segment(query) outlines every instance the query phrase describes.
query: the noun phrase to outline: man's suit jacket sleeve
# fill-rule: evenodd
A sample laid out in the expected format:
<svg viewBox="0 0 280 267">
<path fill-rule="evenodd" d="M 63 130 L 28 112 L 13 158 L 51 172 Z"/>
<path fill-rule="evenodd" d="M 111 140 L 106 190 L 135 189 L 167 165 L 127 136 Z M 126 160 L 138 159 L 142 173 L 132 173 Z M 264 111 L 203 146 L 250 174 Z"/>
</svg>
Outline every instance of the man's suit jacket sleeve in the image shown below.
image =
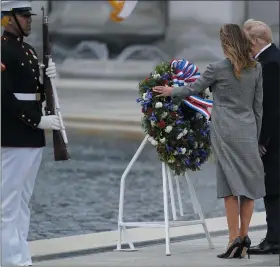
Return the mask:
<svg viewBox="0 0 280 267">
<path fill-rule="evenodd" d="M 264 96 L 263 105 L 263 113 L 262 126 L 260 138 L 260 144 L 264 146 L 268 144 L 273 132 L 277 126 L 276 120 L 279 120 L 278 114 L 279 96 L 279 91 L 278 93 L 279 88 L 280 70 L 278 62 L 272 62 L 263 65 L 263 92 Z"/>
<path fill-rule="evenodd" d="M 177 87 L 172 90 L 171 97 L 175 100 L 198 94 L 198 93 L 203 91 L 213 84 L 215 81 L 215 70 L 213 64 L 209 64 L 206 70 L 205 71 L 195 82 L 187 84 L 186 86 L 178 87 Z"/>
<path fill-rule="evenodd" d="M 261 129 L 262 124 L 263 108 L 263 86 L 262 69 L 260 64 L 258 63 L 259 74 L 256 85 L 255 92 L 254 100 L 253 104 L 253 108 L 256 120 L 257 128 L 257 137 L 259 141 Z"/>
</svg>

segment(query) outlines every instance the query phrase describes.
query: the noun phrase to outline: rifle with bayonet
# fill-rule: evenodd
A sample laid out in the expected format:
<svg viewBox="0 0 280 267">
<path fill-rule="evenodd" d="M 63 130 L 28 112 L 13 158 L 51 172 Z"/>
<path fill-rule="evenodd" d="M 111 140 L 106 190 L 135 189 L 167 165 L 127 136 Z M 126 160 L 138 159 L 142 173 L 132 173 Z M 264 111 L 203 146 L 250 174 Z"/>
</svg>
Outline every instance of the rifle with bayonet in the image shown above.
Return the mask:
<svg viewBox="0 0 280 267">
<path fill-rule="evenodd" d="M 67 150 L 67 146 L 68 142 L 66 133 L 61 114 L 60 109 L 59 101 L 56 88 L 54 79 L 47 76 L 44 70 L 43 80 L 43 84 L 44 90 L 46 97 L 46 108 L 45 106 L 46 115 L 56 115 L 59 117 L 61 128 L 60 130 L 53 130 L 53 139 L 54 157 L 55 161 L 62 161 L 70 159 L 69 154 Z M 43 63 L 45 66 L 45 70 L 49 64 L 52 60 L 50 50 L 49 34 L 48 25 L 48 16 L 45 15 L 44 7 L 42 7 L 43 15 L 43 21 L 42 25 L 43 35 Z"/>
</svg>

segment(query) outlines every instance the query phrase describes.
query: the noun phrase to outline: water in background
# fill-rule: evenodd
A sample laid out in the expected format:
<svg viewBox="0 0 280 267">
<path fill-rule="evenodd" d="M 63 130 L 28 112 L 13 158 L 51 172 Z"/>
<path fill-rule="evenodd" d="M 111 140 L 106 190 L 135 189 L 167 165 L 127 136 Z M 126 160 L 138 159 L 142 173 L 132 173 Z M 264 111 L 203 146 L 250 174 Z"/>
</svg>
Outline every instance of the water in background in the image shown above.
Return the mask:
<svg viewBox="0 0 280 267">
<path fill-rule="evenodd" d="M 50 139 L 48 139 L 48 146 L 45 150 L 42 164 L 37 179 L 33 196 L 31 202 L 31 222 L 29 239 L 33 240 L 91 233 L 102 231 L 117 230 L 117 224 L 120 177 L 140 144 L 142 140 L 129 140 L 118 137 L 108 136 L 94 136 L 76 133 L 68 130 L 69 148 L 71 155 L 71 161 L 63 162 L 54 162 Z M 148 143 L 139 159 L 135 164 L 127 178 L 125 197 L 125 221 L 163 220 L 163 198 L 162 189 L 161 166 L 154 148 Z M 216 195 L 215 169 L 213 164 L 208 163 L 204 166 L 202 171 L 190 174 L 199 198 L 206 218 L 224 216 L 223 200 L 217 200 Z M 188 193 L 183 199 L 184 207 L 188 219 L 195 219 Z M 263 205 L 260 200 L 256 205 L 256 211 L 263 211 Z M 182 182 L 181 191 L 186 189 L 186 183 Z"/>
</svg>

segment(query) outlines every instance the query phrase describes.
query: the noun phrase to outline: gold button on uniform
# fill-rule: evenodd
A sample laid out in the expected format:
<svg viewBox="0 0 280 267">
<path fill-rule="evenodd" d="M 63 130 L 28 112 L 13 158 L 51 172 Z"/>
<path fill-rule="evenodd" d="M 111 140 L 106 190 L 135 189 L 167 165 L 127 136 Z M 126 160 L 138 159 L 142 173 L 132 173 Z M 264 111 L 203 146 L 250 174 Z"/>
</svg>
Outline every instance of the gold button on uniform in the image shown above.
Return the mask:
<svg viewBox="0 0 280 267">
<path fill-rule="evenodd" d="M 23 114 L 22 117 L 23 118 L 26 116 Z"/>
<path fill-rule="evenodd" d="M 32 62 L 33 61 L 29 60 L 29 63 L 32 64 Z"/>
<path fill-rule="evenodd" d="M 21 63 L 22 66 L 24 66 L 24 63 Z"/>
<path fill-rule="evenodd" d="M 28 119 L 28 123 L 29 122 L 32 120 Z"/>
<path fill-rule="evenodd" d="M 32 69 L 33 72 L 36 72 L 34 71 L 36 70 Z"/>
<path fill-rule="evenodd" d="M 28 55 L 28 52 L 26 52 L 26 55 Z"/>
</svg>

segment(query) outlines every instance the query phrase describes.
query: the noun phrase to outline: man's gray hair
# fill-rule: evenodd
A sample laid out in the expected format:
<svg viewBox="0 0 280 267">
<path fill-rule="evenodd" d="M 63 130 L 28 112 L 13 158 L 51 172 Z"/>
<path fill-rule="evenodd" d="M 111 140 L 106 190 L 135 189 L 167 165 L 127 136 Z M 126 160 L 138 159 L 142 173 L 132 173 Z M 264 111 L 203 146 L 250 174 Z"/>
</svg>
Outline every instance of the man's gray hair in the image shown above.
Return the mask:
<svg viewBox="0 0 280 267">
<path fill-rule="evenodd" d="M 256 40 L 261 43 L 265 44 L 272 43 L 273 39 L 272 34 L 272 32 L 270 28 L 266 23 L 252 19 L 249 19 L 244 23 L 243 28 L 247 35 L 250 40 Z"/>
</svg>

